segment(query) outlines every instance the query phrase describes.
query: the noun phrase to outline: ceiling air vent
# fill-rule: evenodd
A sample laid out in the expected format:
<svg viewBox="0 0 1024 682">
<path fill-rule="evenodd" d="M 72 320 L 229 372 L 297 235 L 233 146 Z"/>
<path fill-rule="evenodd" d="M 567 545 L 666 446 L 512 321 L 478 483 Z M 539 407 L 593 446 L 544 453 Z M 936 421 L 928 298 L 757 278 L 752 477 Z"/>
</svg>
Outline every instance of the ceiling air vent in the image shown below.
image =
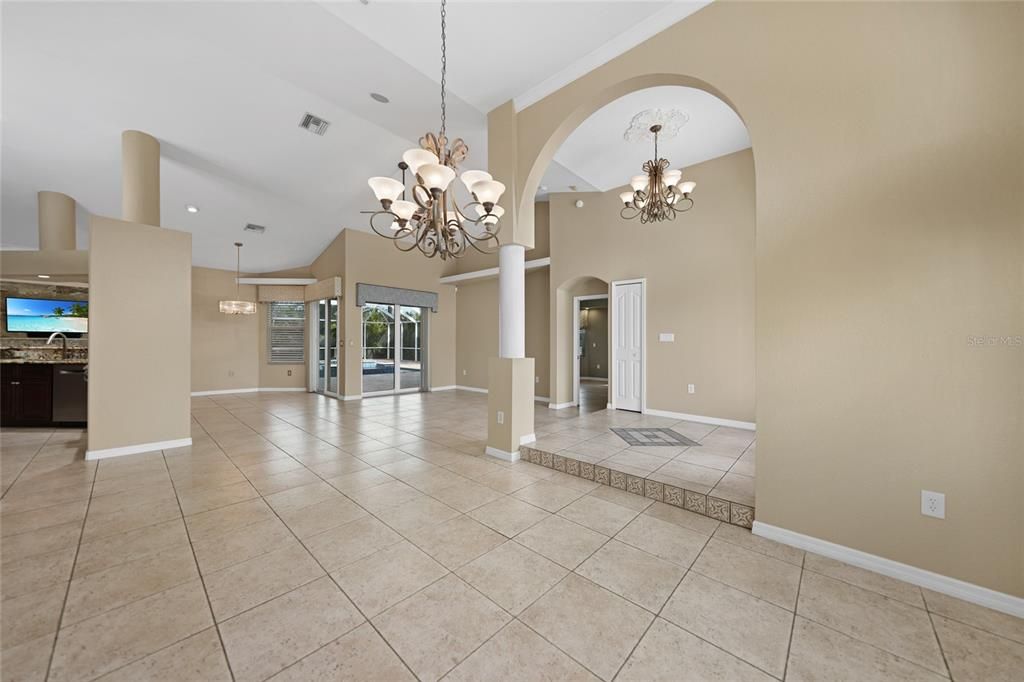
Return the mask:
<svg viewBox="0 0 1024 682">
<path fill-rule="evenodd" d="M 300 123 L 300 127 L 309 131 L 317 135 L 323 136 L 326 132 L 330 124 L 328 121 L 307 112 Z"/>
<path fill-rule="evenodd" d="M 249 223 L 244 227 L 244 231 L 259 234 L 263 234 L 267 228 L 265 226 Z"/>
</svg>

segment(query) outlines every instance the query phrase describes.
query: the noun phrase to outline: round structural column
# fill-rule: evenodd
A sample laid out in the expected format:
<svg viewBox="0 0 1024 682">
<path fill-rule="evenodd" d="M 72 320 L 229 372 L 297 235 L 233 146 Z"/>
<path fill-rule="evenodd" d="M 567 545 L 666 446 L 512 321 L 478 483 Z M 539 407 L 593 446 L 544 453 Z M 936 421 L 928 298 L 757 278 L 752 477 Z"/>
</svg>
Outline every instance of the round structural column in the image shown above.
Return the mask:
<svg viewBox="0 0 1024 682">
<path fill-rule="evenodd" d="M 506 244 L 499 248 L 499 357 L 504 358 L 525 358 L 525 247 L 517 244 Z"/>
<path fill-rule="evenodd" d="M 122 132 L 122 216 L 125 221 L 146 224 L 156 226 L 160 226 L 160 145 L 157 139 L 143 132 L 130 130 Z"/>
<path fill-rule="evenodd" d="M 72 251 L 76 250 L 76 200 L 62 193 L 49 191 L 41 191 L 37 193 L 38 215 L 39 249 L 43 251 L 62 250 Z"/>
</svg>

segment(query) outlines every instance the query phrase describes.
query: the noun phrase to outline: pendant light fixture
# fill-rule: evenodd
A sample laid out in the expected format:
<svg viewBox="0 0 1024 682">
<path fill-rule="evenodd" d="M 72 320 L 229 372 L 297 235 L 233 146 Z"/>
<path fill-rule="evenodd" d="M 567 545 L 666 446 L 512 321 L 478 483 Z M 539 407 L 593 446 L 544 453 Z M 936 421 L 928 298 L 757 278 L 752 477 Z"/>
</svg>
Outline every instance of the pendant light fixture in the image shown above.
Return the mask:
<svg viewBox="0 0 1024 682">
<path fill-rule="evenodd" d="M 401 181 L 391 177 L 371 177 L 368 182 L 381 206 L 380 210 L 370 211 L 370 225 L 375 233 L 393 241 L 398 249 L 405 252 L 417 249 L 427 257 L 439 256 L 443 260 L 460 257 L 471 247 L 483 253 L 494 253 L 499 245 L 498 235 L 504 210 L 497 204 L 506 187 L 485 171 L 468 170 L 458 176 L 473 200 L 460 207 L 455 194 L 458 165 L 468 157 L 468 147 L 460 137 L 449 144 L 446 128 L 446 1 L 441 1 L 441 118 L 439 135 L 429 132 L 419 140 L 420 148 L 407 150 L 397 165 L 401 172 Z M 412 183 L 409 191 L 411 201 L 407 199 L 406 179 L 410 171 Z"/>
<path fill-rule="evenodd" d="M 231 315 L 250 315 L 256 313 L 256 303 L 252 301 L 247 301 L 241 300 L 239 291 L 240 287 L 239 283 L 240 275 L 240 250 L 243 244 L 239 242 L 235 242 L 236 252 L 236 295 L 235 300 L 221 300 L 219 303 L 219 312 Z"/>
<path fill-rule="evenodd" d="M 620 193 L 620 198 L 624 205 L 620 213 L 623 219 L 639 219 L 643 223 L 673 220 L 676 214 L 690 210 L 694 204 L 691 194 L 696 186 L 695 182 L 682 180 L 682 170 L 669 170 L 669 160 L 658 157 L 658 136 L 663 126 L 659 123 L 650 126 L 649 131 L 654 141 L 654 158 L 645 162 L 642 168 L 645 174 L 634 176 L 630 182 L 631 190 Z"/>
</svg>

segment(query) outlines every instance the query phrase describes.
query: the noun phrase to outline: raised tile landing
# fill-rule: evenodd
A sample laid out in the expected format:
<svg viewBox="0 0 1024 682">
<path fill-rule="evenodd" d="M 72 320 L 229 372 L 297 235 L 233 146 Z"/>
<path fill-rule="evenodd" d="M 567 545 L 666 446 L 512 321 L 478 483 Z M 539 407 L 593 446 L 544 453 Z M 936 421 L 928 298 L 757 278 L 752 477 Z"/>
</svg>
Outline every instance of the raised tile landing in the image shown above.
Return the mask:
<svg viewBox="0 0 1024 682">
<path fill-rule="evenodd" d="M 549 418 L 537 428 L 538 440 L 521 448 L 521 456 L 529 462 L 746 528 L 751 528 L 755 515 L 754 485 L 756 436 L 754 431 L 606 410 L 587 415 Z"/>
</svg>

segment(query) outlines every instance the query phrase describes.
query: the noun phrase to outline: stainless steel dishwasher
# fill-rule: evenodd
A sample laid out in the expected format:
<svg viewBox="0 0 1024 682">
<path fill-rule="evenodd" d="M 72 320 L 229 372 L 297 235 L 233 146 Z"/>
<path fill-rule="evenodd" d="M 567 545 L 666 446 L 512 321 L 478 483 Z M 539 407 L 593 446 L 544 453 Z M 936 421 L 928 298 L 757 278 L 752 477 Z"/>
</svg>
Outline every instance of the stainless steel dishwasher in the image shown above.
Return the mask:
<svg viewBox="0 0 1024 682">
<path fill-rule="evenodd" d="M 82 364 L 58 364 L 54 366 L 53 383 L 52 418 L 54 422 L 63 423 L 85 423 L 87 419 L 87 366 Z"/>
</svg>

